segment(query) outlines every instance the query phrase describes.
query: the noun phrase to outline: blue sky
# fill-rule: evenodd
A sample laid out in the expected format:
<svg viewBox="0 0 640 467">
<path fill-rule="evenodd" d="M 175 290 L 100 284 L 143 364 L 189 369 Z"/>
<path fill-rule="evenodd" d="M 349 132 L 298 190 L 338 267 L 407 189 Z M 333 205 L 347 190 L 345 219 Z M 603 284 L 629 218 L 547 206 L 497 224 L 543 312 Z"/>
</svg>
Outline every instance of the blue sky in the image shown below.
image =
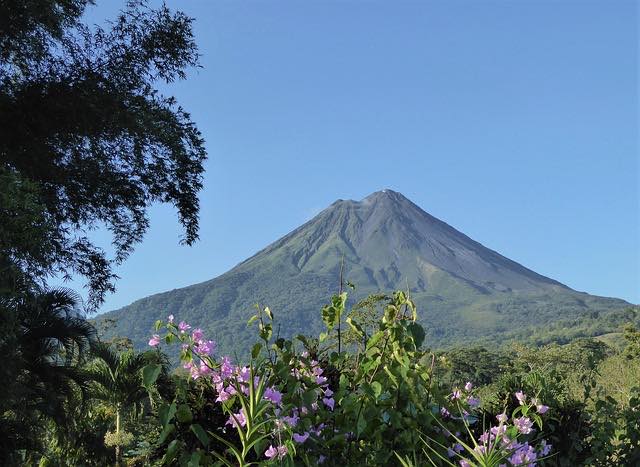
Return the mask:
<svg viewBox="0 0 640 467">
<path fill-rule="evenodd" d="M 195 19 L 195 33 L 202 55 L 202 69 L 192 70 L 187 81 L 160 87 L 188 109 L 205 137 L 210 158 L 201 199 L 201 241 L 192 248 L 177 245 L 180 233 L 175 212 L 165 205 L 151 208 L 151 229 L 129 260 L 119 269 L 118 291 L 107 299 L 102 311 L 118 308 L 144 296 L 214 278 L 294 228 L 337 199 L 359 199 L 384 187 L 400 191 L 428 212 L 503 255 L 581 291 L 640 302 L 640 262 L 638 120 L 638 7 L 635 1 L 477 1 L 405 2 L 343 1 L 322 2 L 170 1 Z M 114 15 L 122 1 L 100 1 L 86 13 L 88 21 L 97 22 Z"/>
</svg>

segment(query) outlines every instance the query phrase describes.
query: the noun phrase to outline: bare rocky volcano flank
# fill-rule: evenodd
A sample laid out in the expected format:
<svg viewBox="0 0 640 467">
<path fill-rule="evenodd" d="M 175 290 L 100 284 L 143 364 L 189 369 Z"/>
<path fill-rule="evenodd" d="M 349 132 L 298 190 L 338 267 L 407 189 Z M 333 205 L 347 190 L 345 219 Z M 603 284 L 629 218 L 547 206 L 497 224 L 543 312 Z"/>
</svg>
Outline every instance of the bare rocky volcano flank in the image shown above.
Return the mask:
<svg viewBox="0 0 640 467">
<path fill-rule="evenodd" d="M 145 298 L 102 316 L 119 319 L 115 333 L 130 337 L 141 347 L 146 341 L 154 322 L 170 313 L 206 330 L 217 338 L 222 349 L 234 349 L 244 339 L 253 340 L 253 331 L 246 328 L 246 321 L 256 303 L 270 306 L 277 316 L 281 335 L 314 334 L 320 330 L 319 309 L 337 289 L 340 265 L 344 258 L 344 277 L 357 286 L 350 303 L 374 292 L 389 292 L 395 289 L 409 289 L 427 329 L 427 345 L 445 346 L 463 339 L 498 338 L 514 329 L 623 308 L 629 304 L 621 300 L 593 296 L 575 291 L 556 281 L 541 275 L 489 249 L 424 211 L 401 194 L 390 190 L 383 190 L 372 194 L 360 201 L 338 200 L 308 222 L 241 263 L 226 273 L 209 281 Z"/>
</svg>

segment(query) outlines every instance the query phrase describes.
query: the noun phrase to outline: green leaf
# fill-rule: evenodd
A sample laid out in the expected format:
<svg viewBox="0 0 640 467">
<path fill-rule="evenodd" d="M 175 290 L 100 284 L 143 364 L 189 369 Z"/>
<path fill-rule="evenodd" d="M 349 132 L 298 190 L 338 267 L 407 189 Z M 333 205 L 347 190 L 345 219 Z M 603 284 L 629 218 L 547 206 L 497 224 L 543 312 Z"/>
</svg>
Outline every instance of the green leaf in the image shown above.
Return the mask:
<svg viewBox="0 0 640 467">
<path fill-rule="evenodd" d="M 179 422 L 184 423 L 188 423 L 192 421 L 193 416 L 190 408 L 189 405 L 185 404 L 181 404 L 177 409 L 176 413 L 176 417 Z"/>
<path fill-rule="evenodd" d="M 382 386 L 380 382 L 376 381 L 375 381 L 371 383 L 371 387 L 376 398 L 378 398 L 382 392 Z"/>
<path fill-rule="evenodd" d="M 367 422 L 362 415 L 358 418 L 357 422 L 356 431 L 356 435 L 359 439 L 360 436 L 366 428 L 367 424 Z"/>
<path fill-rule="evenodd" d="M 142 371 L 143 381 L 143 385 L 148 389 L 155 383 L 162 369 L 161 365 L 157 364 L 149 364 L 144 367 Z"/>
<path fill-rule="evenodd" d="M 257 315 L 253 315 L 247 322 L 247 326 L 251 325 L 254 321 L 258 319 L 260 317 Z"/>
<path fill-rule="evenodd" d="M 260 338 L 265 341 L 271 340 L 270 339 L 272 335 L 272 325 L 269 323 L 265 325 L 260 324 Z"/>
<path fill-rule="evenodd" d="M 338 319 L 338 315 L 337 311 L 335 307 L 330 305 L 325 305 L 322 310 L 322 319 L 327 329 L 330 330 L 334 328 L 337 323 Z"/>
<path fill-rule="evenodd" d="M 155 323 L 154 327 L 155 331 L 158 331 L 162 326 L 162 322 L 161 320 L 157 320 Z"/>
<path fill-rule="evenodd" d="M 352 317 L 348 316 L 345 321 L 358 336 L 361 337 L 364 335 L 364 331 L 360 325 L 357 322 L 353 321 Z"/>
<path fill-rule="evenodd" d="M 203 454 L 201 451 L 197 451 L 192 453 L 191 457 L 187 464 L 187 467 L 196 467 L 200 466 L 200 464 Z"/>
<path fill-rule="evenodd" d="M 173 440 L 169 445 L 165 454 L 162 461 L 163 464 L 170 464 L 176 456 L 178 452 L 179 444 L 178 445 L 178 440 Z"/>
<path fill-rule="evenodd" d="M 158 441 L 158 444 L 163 444 L 171 433 L 175 430 L 175 426 L 172 424 L 166 424 L 164 428 L 160 434 Z"/>
<path fill-rule="evenodd" d="M 201 425 L 196 423 L 191 425 L 190 429 L 196 436 L 202 444 L 202 445 L 206 447 L 208 446 L 210 442 L 210 438 L 202 427 Z"/>
<path fill-rule="evenodd" d="M 254 360 L 258 357 L 262 348 L 262 344 L 260 343 L 256 343 L 252 348 L 251 355 Z"/>
<path fill-rule="evenodd" d="M 166 404 L 162 405 L 159 409 L 159 420 L 162 426 L 166 427 L 168 423 L 172 420 L 176 412 L 177 407 L 175 403 L 169 404 L 171 405 Z"/>
<path fill-rule="evenodd" d="M 416 347 L 420 347 L 424 341 L 426 335 L 424 329 L 421 325 L 416 322 L 413 322 L 408 325 L 408 330 L 411 334 L 413 338 Z"/>
<path fill-rule="evenodd" d="M 321 342 L 325 341 L 328 337 L 328 333 L 324 333 L 324 332 L 319 334 L 319 342 Z"/>
</svg>

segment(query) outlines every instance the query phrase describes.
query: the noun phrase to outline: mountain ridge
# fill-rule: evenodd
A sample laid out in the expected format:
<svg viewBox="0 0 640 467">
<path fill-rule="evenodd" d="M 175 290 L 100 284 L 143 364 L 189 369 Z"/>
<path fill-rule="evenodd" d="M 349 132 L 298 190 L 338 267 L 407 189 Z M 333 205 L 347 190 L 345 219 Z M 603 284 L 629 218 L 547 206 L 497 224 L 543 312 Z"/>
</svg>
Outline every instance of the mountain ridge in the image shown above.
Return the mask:
<svg viewBox="0 0 640 467">
<path fill-rule="evenodd" d="M 344 277 L 357 285 L 352 302 L 369 294 L 408 288 L 429 326 L 426 331 L 431 346 L 446 346 L 449 341 L 500 335 L 519 325 L 535 325 L 536 321 L 555 321 L 628 306 L 623 300 L 594 296 L 576 291 L 555 280 L 539 274 L 483 245 L 423 210 L 401 194 L 389 189 L 376 192 L 359 201 L 337 200 L 308 221 L 219 276 L 204 282 L 150 296 L 100 316 L 119 320 L 114 332 L 132 338 L 137 346 L 143 346 L 154 321 L 171 313 L 208 331 L 219 340 L 222 348 L 234 348 L 237 340 L 251 339 L 251 333 L 244 325 L 256 302 L 270 306 L 280 318 L 282 336 L 320 331 L 319 309 L 338 288 L 340 266 L 344 261 Z"/>
</svg>

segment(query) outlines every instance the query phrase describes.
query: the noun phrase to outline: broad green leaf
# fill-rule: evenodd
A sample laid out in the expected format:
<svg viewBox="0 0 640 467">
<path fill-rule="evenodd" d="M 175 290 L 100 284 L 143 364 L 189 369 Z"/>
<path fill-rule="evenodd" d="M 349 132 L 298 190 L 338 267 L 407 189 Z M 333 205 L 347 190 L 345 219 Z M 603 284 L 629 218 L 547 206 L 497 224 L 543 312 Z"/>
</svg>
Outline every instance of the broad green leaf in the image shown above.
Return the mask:
<svg viewBox="0 0 640 467">
<path fill-rule="evenodd" d="M 376 398 L 378 398 L 382 392 L 382 386 L 380 382 L 376 381 L 375 381 L 371 383 L 371 387 Z"/>
<path fill-rule="evenodd" d="M 169 435 L 175 430 L 175 426 L 172 424 L 166 424 L 164 428 L 160 434 L 158 441 L 158 444 L 163 444 L 166 440 Z"/>
<path fill-rule="evenodd" d="M 191 410 L 188 404 L 181 404 L 177 409 L 176 414 L 176 418 L 179 422 L 183 423 L 187 423 L 191 422 L 192 418 L 193 418 Z"/>
<path fill-rule="evenodd" d="M 210 442 L 210 438 L 202 427 L 201 425 L 196 423 L 197 424 L 192 424 L 190 428 L 191 430 L 196 436 L 202 444 L 202 445 L 206 447 L 208 446 Z"/>
<path fill-rule="evenodd" d="M 256 360 L 259 355 L 262 348 L 262 344 L 260 343 L 256 343 L 253 347 L 251 353 L 252 359 Z"/>
<path fill-rule="evenodd" d="M 170 464 L 176 456 L 178 452 L 179 444 L 178 445 L 178 440 L 173 440 L 168 446 L 164 457 L 163 458 L 163 464 Z"/>
<path fill-rule="evenodd" d="M 177 407 L 175 403 L 170 404 L 166 404 L 162 405 L 159 409 L 159 420 L 162 426 L 166 427 L 168 423 L 172 420 L 176 412 Z"/>
<path fill-rule="evenodd" d="M 197 452 L 193 452 L 187 464 L 187 467 L 196 467 L 200 466 L 200 464 L 203 454 L 201 451 L 195 451 Z"/>
<path fill-rule="evenodd" d="M 419 323 L 413 322 L 407 327 L 412 336 L 414 341 L 417 348 L 421 346 L 424 341 L 426 335 L 423 327 Z"/>
<path fill-rule="evenodd" d="M 143 380 L 143 385 L 148 389 L 154 384 L 158 377 L 162 369 L 161 365 L 157 364 L 149 364 L 144 367 L 142 372 Z"/>
</svg>

